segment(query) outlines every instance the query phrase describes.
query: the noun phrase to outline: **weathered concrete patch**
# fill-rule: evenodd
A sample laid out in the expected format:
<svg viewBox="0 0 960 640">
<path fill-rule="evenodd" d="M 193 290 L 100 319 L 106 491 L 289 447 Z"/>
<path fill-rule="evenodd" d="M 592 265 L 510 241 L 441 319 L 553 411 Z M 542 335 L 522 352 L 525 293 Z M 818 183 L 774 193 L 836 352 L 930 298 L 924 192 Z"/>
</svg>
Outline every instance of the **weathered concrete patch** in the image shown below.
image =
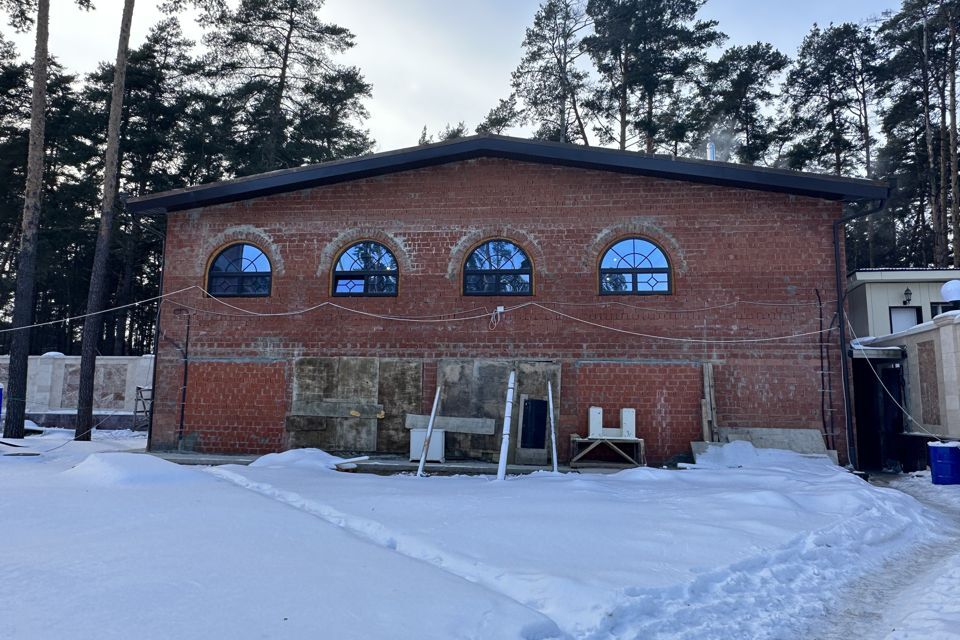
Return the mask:
<svg viewBox="0 0 960 640">
<path fill-rule="evenodd" d="M 531 399 L 546 399 L 547 380 L 551 381 L 555 394 L 555 406 L 559 408 L 560 378 L 561 364 L 551 361 L 480 359 L 442 359 L 438 364 L 438 383 L 444 388 L 439 414 L 446 418 L 455 417 L 493 420 L 495 429 L 492 433 L 467 433 L 447 432 L 446 453 L 448 458 L 469 458 L 495 460 L 499 457 L 506 389 L 510 371 L 517 370 L 517 385 L 514 398 L 515 402 L 511 419 L 515 435 L 510 438 L 514 443 L 510 450 L 508 461 L 526 464 L 547 464 L 549 454 L 547 448 L 532 450 L 519 448 L 519 428 L 522 408 L 521 395 Z"/>
<path fill-rule="evenodd" d="M 324 400 L 314 399 L 307 401 L 302 400 L 296 403 L 294 409 L 289 415 L 303 415 L 336 418 L 382 418 L 384 414 L 383 406 L 379 404 L 344 400 Z"/>
<path fill-rule="evenodd" d="M 377 401 L 383 408 L 384 416 L 378 423 L 377 451 L 402 454 L 409 450 L 410 437 L 408 431 L 404 428 L 405 416 L 409 413 L 420 412 L 422 400 L 422 361 L 414 359 L 392 359 L 382 358 L 379 364 L 379 379 Z"/>
<path fill-rule="evenodd" d="M 411 359 L 383 359 L 372 357 L 306 357 L 297 359 L 294 366 L 293 401 L 286 422 L 289 447 L 315 446 L 332 451 L 352 451 L 402 453 L 409 448 L 409 435 L 404 426 L 404 414 L 420 410 L 421 396 L 422 362 Z"/>
<path fill-rule="evenodd" d="M 444 430 L 448 432 L 481 434 L 482 435 L 493 435 L 496 431 L 495 420 L 488 418 L 467 418 L 459 417 L 437 416 L 433 428 Z M 405 429 L 424 429 L 428 427 L 430 415 L 406 414 Z"/>
</svg>

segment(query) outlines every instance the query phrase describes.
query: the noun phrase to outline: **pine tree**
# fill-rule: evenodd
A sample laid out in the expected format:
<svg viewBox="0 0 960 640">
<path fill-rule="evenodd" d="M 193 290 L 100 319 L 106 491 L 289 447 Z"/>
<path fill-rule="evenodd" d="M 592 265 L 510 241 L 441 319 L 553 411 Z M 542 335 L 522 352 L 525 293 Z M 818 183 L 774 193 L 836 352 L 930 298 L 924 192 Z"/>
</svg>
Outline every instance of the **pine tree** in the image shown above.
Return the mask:
<svg viewBox="0 0 960 640">
<path fill-rule="evenodd" d="M 590 103 L 592 110 L 605 121 L 596 127 L 603 143 L 614 142 L 622 151 L 640 141 L 645 152 L 652 153 L 664 142 L 664 120 L 669 114 L 666 104 L 705 64 L 707 48 L 721 44 L 726 37 L 716 29 L 717 22 L 697 20 L 696 15 L 706 0 L 589 0 L 586 11 L 594 24 L 594 33 L 584 39 L 583 44 L 593 60 L 600 78 L 599 84 Z"/>
<path fill-rule="evenodd" d="M 949 23 L 944 20 L 943 3 L 926 0 L 906 0 L 900 11 L 884 21 L 879 30 L 883 49 L 883 62 L 879 67 L 878 92 L 884 103 L 882 127 L 887 139 L 883 154 L 886 171 L 898 168 L 898 182 L 908 189 L 909 198 L 895 194 L 890 206 L 897 205 L 896 215 L 912 228 L 904 230 L 913 238 L 913 246 L 922 250 L 922 265 L 947 266 L 949 259 L 950 241 L 948 213 L 951 194 L 948 103 L 950 58 Z M 922 200 L 916 201 L 917 187 L 922 187 Z"/>
<path fill-rule="evenodd" d="M 24 29 L 34 24 L 36 29 L 31 106 L 31 119 L 27 160 L 26 185 L 21 226 L 13 316 L 14 335 L 11 342 L 8 382 L 7 411 L 4 426 L 4 437 L 18 438 L 23 436 L 28 361 L 30 342 L 30 326 L 33 316 L 36 278 L 37 242 L 40 218 L 41 196 L 44 168 L 44 144 L 48 57 L 49 13 L 50 7 L 49 0 L 3 0 L 1 7 L 9 12 L 11 27 Z M 89 6 L 88 0 L 80 0 L 80 6 Z M 35 9 L 36 20 L 32 17 Z"/>
<path fill-rule="evenodd" d="M 212 29 L 204 40 L 211 51 L 212 71 L 228 86 L 224 99 L 234 112 L 230 161 L 234 174 L 246 174 L 299 165 L 304 162 L 341 157 L 366 152 L 372 147 L 372 141 L 360 124 L 367 115 L 361 101 L 370 96 L 371 88 L 357 69 L 336 64 L 332 56 L 353 47 L 353 35 L 345 28 L 320 21 L 318 14 L 323 0 L 242 0 L 235 10 L 227 9 L 217 12 L 210 22 Z"/>
<path fill-rule="evenodd" d="M 454 125 L 446 124 L 443 130 L 436 134 L 436 138 L 432 135 L 428 133 L 426 125 L 423 128 L 418 143 L 420 145 L 446 141 L 469 136 L 469 130 L 465 122 L 461 121 Z"/>
<path fill-rule="evenodd" d="M 18 61 L 15 46 L 0 35 L 0 316 L 9 316 L 15 284 L 15 266 L 20 229 L 19 222 L 23 207 L 22 196 L 23 177 L 26 170 L 25 162 L 27 153 L 29 110 L 25 108 L 30 103 L 29 65 Z"/>
<path fill-rule="evenodd" d="M 485 118 L 475 129 L 476 133 L 488 133 L 501 134 L 507 129 L 517 124 L 521 118 L 521 114 L 518 110 L 515 96 L 512 95 L 507 98 L 500 100 L 497 106 L 490 110 Z M 426 127 L 423 133 L 426 136 Z"/>
<path fill-rule="evenodd" d="M 523 121 L 531 123 L 536 127 L 535 138 L 589 144 L 586 117 L 582 103 L 585 95 L 589 92 L 588 72 L 577 64 L 585 52 L 581 40 L 590 23 L 582 0 L 545 0 L 535 15 L 533 25 L 527 29 L 522 44 L 523 56 L 519 65 L 512 75 L 513 94 L 521 105 L 518 112 Z"/>
<path fill-rule="evenodd" d="M 776 123 L 770 114 L 777 95 L 775 87 L 777 76 L 786 69 L 789 59 L 769 44 L 758 42 L 750 45 L 729 48 L 714 62 L 707 64 L 699 92 L 699 116 L 703 135 L 728 148 L 730 156 L 738 162 L 753 164 L 763 163 L 776 137 Z"/>
<path fill-rule="evenodd" d="M 878 49 L 872 29 L 849 23 L 822 28 L 815 25 L 805 38 L 787 78 L 787 99 L 797 140 L 789 155 L 789 164 L 795 168 L 821 169 L 839 175 L 873 175 L 873 155 L 872 114 L 876 108 L 875 101 L 878 79 Z"/>
<path fill-rule="evenodd" d="M 128 48 L 134 4 L 134 0 L 125 0 L 122 15 L 112 90 L 104 165 L 103 200 L 91 274 L 82 336 L 77 418 L 75 436 L 77 440 L 90 440 L 93 427 L 93 402 L 97 349 L 103 322 L 101 314 L 107 286 L 107 268 L 113 234 L 119 184 L 120 130 L 128 55 Z"/>
</svg>

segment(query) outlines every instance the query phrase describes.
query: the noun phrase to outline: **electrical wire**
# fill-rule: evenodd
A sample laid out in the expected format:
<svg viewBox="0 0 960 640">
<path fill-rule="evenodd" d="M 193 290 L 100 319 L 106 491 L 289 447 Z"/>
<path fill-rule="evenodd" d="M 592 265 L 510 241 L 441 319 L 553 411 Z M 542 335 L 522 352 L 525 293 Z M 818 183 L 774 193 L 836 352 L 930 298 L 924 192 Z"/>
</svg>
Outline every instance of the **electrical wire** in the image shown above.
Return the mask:
<svg viewBox="0 0 960 640">
<path fill-rule="evenodd" d="M 75 434 L 72 438 L 68 439 L 63 443 L 49 449 L 39 452 L 41 454 L 46 454 L 57 450 L 65 446 L 71 442 L 75 442 L 79 438 L 81 438 L 91 433 L 110 418 L 123 412 L 117 411 L 107 415 L 94 425 L 87 430 L 78 435 Z"/>
<path fill-rule="evenodd" d="M 881 387 L 894 403 L 908 419 L 916 425 L 919 429 L 937 440 L 942 442 L 942 438 L 926 429 L 923 425 L 914 418 L 910 412 L 905 409 L 884 383 L 881 377 L 873 365 L 870 358 L 866 357 L 865 359 L 870 369 L 873 373 Z M 844 319 L 851 332 L 855 341 L 859 340 L 847 315 L 844 312 Z M 862 347 L 858 347 L 862 351 L 866 352 Z"/>
<path fill-rule="evenodd" d="M 771 342 L 822 334 L 832 331 L 833 329 L 820 330 L 788 335 L 758 338 L 751 338 L 720 340 L 709 339 L 682 338 L 641 333 L 631 331 L 597 323 L 561 312 L 538 303 L 529 303 L 533 306 L 567 319 L 584 324 L 620 333 L 644 338 L 674 342 L 705 344 L 738 344 Z"/>
<path fill-rule="evenodd" d="M 331 307 L 346 312 L 383 320 L 401 322 L 434 323 L 449 323 L 491 318 L 491 314 L 496 314 L 515 310 L 535 304 L 529 302 L 505 308 L 502 312 L 497 310 L 493 312 L 484 310 L 483 313 L 469 316 L 461 316 L 456 314 L 465 313 L 485 308 L 479 306 L 471 310 L 452 312 L 448 314 L 440 314 L 424 316 L 401 316 L 386 314 L 379 314 L 349 307 L 328 301 L 303 309 L 284 312 L 266 313 L 250 311 L 225 302 L 216 297 L 210 296 L 212 300 L 229 308 L 245 312 L 241 314 L 223 314 L 193 307 L 174 301 L 170 301 L 174 305 L 189 309 L 199 313 L 210 313 L 216 315 L 226 315 L 230 317 L 286 317 L 306 314 L 324 307 Z M 447 315 L 452 317 L 442 318 L 437 315 Z"/>
<path fill-rule="evenodd" d="M 163 302 L 201 314 L 232 318 L 251 318 L 260 316 L 262 315 L 254 312 L 240 313 L 230 313 L 214 311 L 209 309 L 203 309 L 185 304 L 174 300 L 167 300 Z M 483 314 L 474 317 L 470 319 L 488 316 L 490 312 L 486 311 L 485 307 L 476 307 L 466 310 L 458 311 L 442 314 L 432 314 L 420 316 L 384 316 L 390 319 L 419 320 L 426 320 L 448 316 L 452 317 L 444 320 L 456 319 L 462 314 L 473 313 L 480 310 L 484 310 Z M 305 314 L 333 304 L 334 303 L 327 302 L 301 310 L 297 314 Z"/>
<path fill-rule="evenodd" d="M 365 312 L 347 307 L 328 301 L 302 309 L 283 312 L 266 313 L 256 312 L 233 305 L 211 294 L 197 284 L 181 289 L 95 312 L 22 326 L 0 329 L 0 334 L 46 326 L 66 323 L 141 305 L 158 300 L 163 300 L 196 289 L 218 303 L 239 312 L 236 316 L 188 306 L 182 303 L 175 304 L 202 313 L 227 317 L 284 317 L 300 315 L 328 306 L 332 306 L 341 310 L 386 320 L 403 321 L 445 322 L 485 318 L 489 316 L 489 312 L 462 318 L 441 318 L 441 316 L 458 316 L 482 309 L 481 307 L 442 314 L 434 314 L 422 316 L 395 316 Z M 609 306 L 614 305 L 637 310 L 664 313 L 694 313 L 714 310 L 742 304 L 775 307 L 789 307 L 810 306 L 818 303 L 795 303 L 742 300 L 738 299 L 726 303 L 694 309 L 667 309 L 639 306 L 616 301 L 588 303 L 553 301 L 517 305 L 509 309 L 518 309 L 531 304 L 544 305 L 589 306 Z"/>
<path fill-rule="evenodd" d="M 76 442 L 78 437 L 83 437 L 91 433 L 113 416 L 127 412 L 121 411 L 114 411 L 106 415 L 99 421 L 87 430 L 78 435 L 75 434 L 73 437 L 58 445 L 46 450 L 36 452 L 37 455 L 46 454 L 57 450 L 65 446 L 71 442 Z M 24 446 L 22 445 L 13 445 L 9 443 L 1 442 L 10 446 Z"/>
<path fill-rule="evenodd" d="M 589 302 L 582 303 L 554 301 L 540 303 L 561 306 L 619 306 L 636 310 L 663 313 L 695 313 L 715 310 L 738 305 L 748 305 L 780 307 L 820 306 L 819 302 L 807 302 L 789 303 L 742 300 L 738 298 L 732 301 L 711 306 L 689 309 L 669 309 L 640 306 L 617 301 Z M 823 301 L 823 304 L 835 303 L 837 300 Z"/>
<path fill-rule="evenodd" d="M 758 338 L 729 339 L 725 340 L 686 338 L 640 333 L 605 325 L 567 314 L 535 302 L 528 302 L 476 315 L 440 319 L 418 318 L 372 313 L 340 305 L 329 301 L 300 310 L 274 313 L 263 313 L 246 310 L 211 296 L 214 301 L 233 309 L 245 312 L 238 317 L 283 317 L 308 313 L 327 306 L 351 313 L 388 321 L 430 323 L 443 323 L 458 322 L 489 318 L 490 329 L 495 329 L 499 324 L 503 315 L 527 307 L 535 307 L 567 319 L 611 331 L 643 338 L 673 342 L 704 344 L 736 344 L 773 342 L 828 333 L 834 329 L 829 329 L 778 336 Z M 173 304 L 202 313 L 206 311 L 173 301 Z"/>
<path fill-rule="evenodd" d="M 76 316 L 72 316 L 61 319 L 27 325 L 23 326 L 0 329 L 0 333 L 5 333 L 70 322 L 92 316 L 104 314 L 162 299 L 189 291 L 193 289 L 200 289 L 200 287 L 195 285 L 164 294 L 126 304 L 94 312 Z"/>
</svg>

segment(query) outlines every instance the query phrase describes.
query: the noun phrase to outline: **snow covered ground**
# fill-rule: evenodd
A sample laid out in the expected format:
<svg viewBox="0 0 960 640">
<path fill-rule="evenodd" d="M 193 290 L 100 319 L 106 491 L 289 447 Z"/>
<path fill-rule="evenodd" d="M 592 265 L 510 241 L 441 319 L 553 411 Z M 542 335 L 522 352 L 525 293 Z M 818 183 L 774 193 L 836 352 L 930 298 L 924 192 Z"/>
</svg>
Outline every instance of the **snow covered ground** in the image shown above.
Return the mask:
<svg viewBox="0 0 960 640">
<path fill-rule="evenodd" d="M 960 638 L 960 485 L 932 485 L 929 472 L 905 476 L 894 482 L 893 486 L 944 512 L 949 519 L 940 525 L 939 534 L 926 543 L 923 555 L 907 570 L 911 573 L 909 584 L 897 594 L 892 605 L 884 614 L 877 629 L 887 634 L 877 636 L 889 640 L 920 640 Z"/>
<path fill-rule="evenodd" d="M 823 460 L 738 444 L 710 452 L 703 463 L 689 470 L 636 469 L 609 475 L 539 473 L 498 482 L 488 477 L 385 477 L 332 471 L 330 456 L 310 449 L 266 456 L 247 467 L 184 468 L 144 454 L 116 451 L 142 445 L 135 437 L 69 443 L 64 433 L 23 440 L 42 456 L 0 456 L 0 518 L 7 551 L 0 559 L 0 596 L 7 604 L 0 637 L 21 638 L 266 638 L 820 638 L 833 623 L 830 608 L 864 576 L 881 571 L 891 559 L 945 539 L 929 532 L 944 530 L 944 518 L 901 491 L 874 487 Z M 950 621 L 949 602 L 931 606 L 930 617 L 911 620 L 918 610 L 905 602 L 903 614 L 888 623 L 904 632 Z M 930 580 L 960 583 L 960 574 L 934 574 Z"/>
</svg>

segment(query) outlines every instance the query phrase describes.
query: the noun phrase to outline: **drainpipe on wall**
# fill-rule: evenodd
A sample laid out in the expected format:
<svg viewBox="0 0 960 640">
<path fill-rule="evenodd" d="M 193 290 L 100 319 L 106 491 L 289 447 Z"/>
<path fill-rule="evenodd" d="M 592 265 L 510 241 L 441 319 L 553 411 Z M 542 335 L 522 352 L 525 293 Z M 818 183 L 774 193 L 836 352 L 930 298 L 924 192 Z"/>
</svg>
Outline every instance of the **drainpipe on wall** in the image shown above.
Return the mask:
<svg viewBox="0 0 960 640">
<path fill-rule="evenodd" d="M 841 356 L 841 379 L 842 383 L 847 446 L 849 463 L 855 470 L 858 466 L 858 459 L 854 435 L 852 405 L 850 396 L 849 365 L 849 355 L 847 347 L 846 317 L 844 310 L 846 293 L 845 288 L 845 265 L 841 264 L 841 242 L 845 242 L 845 234 L 841 233 L 848 222 L 884 211 L 888 197 L 878 201 L 876 207 L 860 212 L 854 212 L 843 216 L 833 222 L 833 234 L 837 299 L 837 307 L 839 334 L 839 341 Z"/>
<path fill-rule="evenodd" d="M 189 346 L 192 314 L 188 309 L 179 308 L 174 310 L 174 315 L 182 315 L 186 316 L 186 332 L 184 340 L 184 346 L 182 350 L 183 366 L 181 394 L 177 443 L 177 450 L 182 452 L 185 421 L 185 410 L 187 399 L 187 392 L 189 365 Z"/>
</svg>

